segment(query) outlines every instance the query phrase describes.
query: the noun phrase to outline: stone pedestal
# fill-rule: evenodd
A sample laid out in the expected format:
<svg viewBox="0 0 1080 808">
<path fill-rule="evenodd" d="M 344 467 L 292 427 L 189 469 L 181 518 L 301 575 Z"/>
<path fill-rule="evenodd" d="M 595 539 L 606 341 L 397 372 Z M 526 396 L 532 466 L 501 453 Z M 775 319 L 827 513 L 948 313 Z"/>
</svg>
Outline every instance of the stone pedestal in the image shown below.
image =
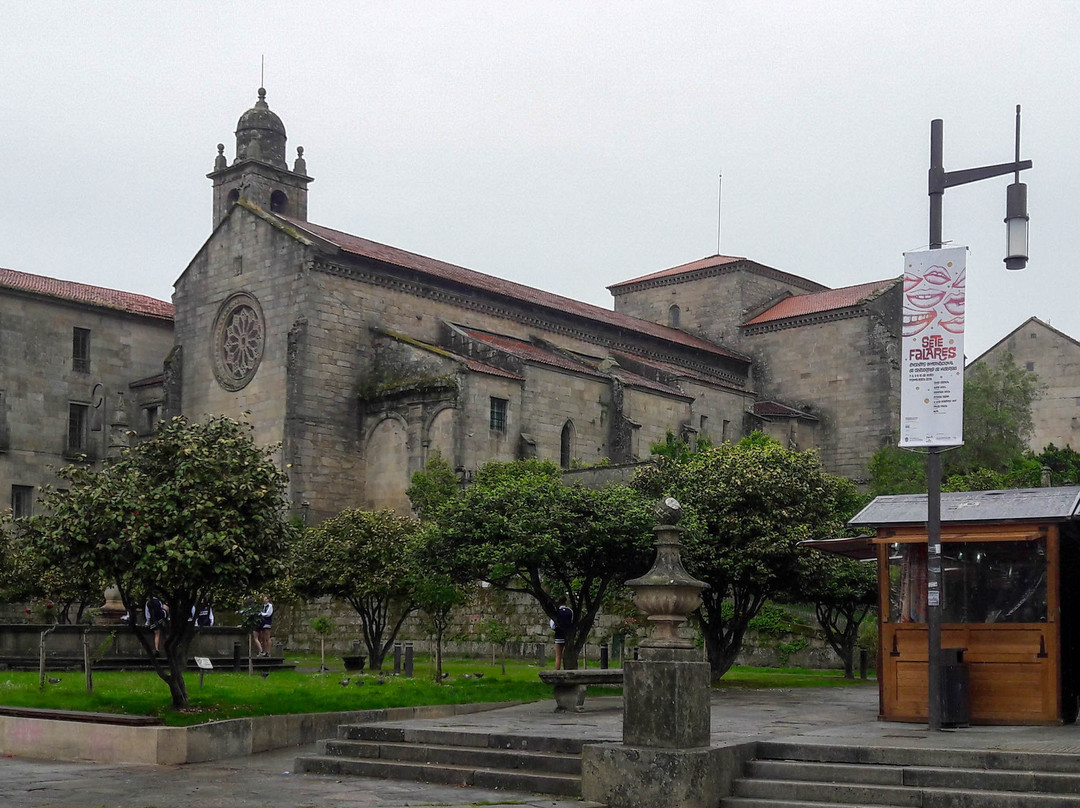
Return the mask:
<svg viewBox="0 0 1080 808">
<path fill-rule="evenodd" d="M 647 616 L 651 636 L 641 644 L 641 659 L 624 662 L 623 745 L 589 745 L 583 750 L 582 794 L 585 799 L 604 803 L 611 808 L 717 808 L 730 785 L 730 768 L 723 765 L 723 750 L 710 748 L 710 668 L 694 645 L 677 632 L 687 615 L 701 604 L 700 592 L 706 585 L 690 576 L 681 563 L 678 520 L 682 509 L 677 501 L 667 497 L 656 510 L 665 523 L 655 527 L 657 552 L 652 568 L 641 577 L 627 581 L 639 609 Z"/>
<path fill-rule="evenodd" d="M 669 649 L 642 649 L 645 659 L 624 662 L 624 698 L 623 743 L 630 746 L 677 749 L 708 746 L 710 734 L 710 669 L 708 663 L 700 661 L 700 652 L 695 650 Z M 654 654 L 661 659 L 651 659 Z"/>
<path fill-rule="evenodd" d="M 661 749 L 613 744 L 587 745 L 583 750 L 582 799 L 603 803 L 611 808 L 715 808 L 730 789 L 731 767 L 724 764 L 729 754 L 725 749 L 705 747 L 694 749 Z"/>
<path fill-rule="evenodd" d="M 700 650 L 642 647 L 642 659 L 624 662 L 624 698 L 623 745 L 586 746 L 583 762 L 583 797 L 616 808 L 654 808 L 661 805 L 682 808 L 716 808 L 725 789 L 727 773 L 718 758 L 719 750 L 710 748 L 710 672 L 708 663 L 700 661 Z"/>
</svg>

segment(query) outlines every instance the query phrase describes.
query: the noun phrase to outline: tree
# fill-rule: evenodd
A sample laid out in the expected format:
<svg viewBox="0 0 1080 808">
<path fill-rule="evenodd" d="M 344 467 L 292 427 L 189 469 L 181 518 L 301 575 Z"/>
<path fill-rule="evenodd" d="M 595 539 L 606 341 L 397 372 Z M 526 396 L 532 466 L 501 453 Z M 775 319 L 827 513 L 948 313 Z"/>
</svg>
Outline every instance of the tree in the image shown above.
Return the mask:
<svg viewBox="0 0 1080 808">
<path fill-rule="evenodd" d="M 1042 388 L 1035 373 L 1018 367 L 1011 353 L 1004 352 L 991 362 L 976 362 L 967 369 L 964 385 L 964 445 L 942 454 L 943 490 L 985 490 L 1008 487 L 1039 486 L 1039 470 L 1029 462 L 1024 463 L 1025 449 L 1033 429 L 1031 407 Z M 877 451 L 869 464 L 871 495 L 923 493 L 927 490 L 925 453 L 906 450 L 890 444 Z"/>
<path fill-rule="evenodd" d="M 428 617 L 432 631 L 435 637 L 435 682 L 441 682 L 443 677 L 443 656 L 442 652 L 444 636 L 451 623 L 452 611 L 467 602 L 470 594 L 467 587 L 455 581 L 449 574 L 435 570 L 427 570 L 420 575 L 415 585 L 415 595 L 418 608 Z"/>
<path fill-rule="evenodd" d="M 575 619 L 568 631 L 564 662 L 566 669 L 577 668 L 578 658 L 609 588 L 645 571 L 651 562 L 652 527 L 655 521 L 648 499 L 623 485 L 596 490 L 562 484 L 560 468 L 548 461 L 526 460 L 507 463 L 490 462 L 479 470 L 474 483 L 440 509 L 436 517 L 442 546 L 438 551 L 459 570 L 509 592 L 520 592 L 533 596 L 549 619 L 555 619 L 559 597 L 566 594 Z"/>
<path fill-rule="evenodd" d="M 389 510 L 369 511 L 350 509 L 306 530 L 294 546 L 292 556 L 292 577 L 294 588 L 299 594 L 309 597 L 331 596 L 346 601 L 358 614 L 371 669 L 380 670 L 404 621 L 416 608 L 414 585 L 418 524 L 414 519 L 399 517 Z"/>
<path fill-rule="evenodd" d="M 333 633 L 336 629 L 336 622 L 332 617 L 325 615 L 320 615 L 310 620 L 309 623 L 314 632 L 319 636 L 320 642 L 320 666 L 319 673 L 322 674 L 328 671 L 325 665 L 325 643 L 326 637 Z"/>
<path fill-rule="evenodd" d="M 406 493 L 417 516 L 423 520 L 431 520 L 441 507 L 459 495 L 460 491 L 456 475 L 448 462 L 444 459 L 439 451 L 435 450 L 429 459 L 424 470 L 414 473 Z"/>
<path fill-rule="evenodd" d="M 1005 350 L 991 362 L 977 361 L 966 371 L 964 387 L 964 446 L 946 456 L 947 473 L 964 473 L 976 468 L 984 468 L 999 472 L 1006 472 L 1013 460 L 1024 453 L 1033 430 L 1031 406 L 1042 390 L 1037 374 L 1017 366 L 1011 353 Z"/>
<path fill-rule="evenodd" d="M 861 624 L 876 604 L 878 593 L 876 565 L 814 550 L 806 551 L 804 568 L 800 583 L 800 596 L 814 603 L 816 616 L 828 642 L 843 662 L 845 678 L 854 678 L 854 657 Z"/>
<path fill-rule="evenodd" d="M 88 573 L 79 568 L 49 565 L 31 545 L 8 533 L 6 569 L 0 578 L 6 582 L 0 584 L 0 601 L 7 602 L 16 600 L 41 601 L 52 604 L 52 616 L 58 624 L 86 623 L 87 610 L 101 604 L 104 590 L 110 584 L 100 574 Z"/>
<path fill-rule="evenodd" d="M 901 448 L 897 445 L 890 444 L 881 448 L 872 456 L 868 469 L 870 476 L 870 493 L 873 497 L 884 495 L 925 493 L 927 489 L 926 464 L 926 454 Z"/>
<path fill-rule="evenodd" d="M 823 472 L 815 453 L 789 450 L 758 432 L 735 444 L 725 444 L 679 462 L 664 459 L 638 472 L 632 485 L 653 499 L 673 495 L 686 509 L 683 556 L 688 572 L 708 584 L 694 618 L 701 628 L 714 680 L 718 680 L 729 669 L 739 651 L 748 623 L 774 593 L 797 589 L 799 564 L 798 541 L 838 535 L 860 499 L 849 481 Z M 730 602 L 729 616 L 724 614 L 723 602 Z"/>
<path fill-rule="evenodd" d="M 1030 456 L 1029 462 L 1037 465 L 1040 476 L 1043 468 L 1049 469 L 1052 485 L 1073 485 L 1080 484 L 1080 454 L 1070 446 L 1059 448 L 1052 443 L 1047 445 L 1040 454 Z"/>
<path fill-rule="evenodd" d="M 275 468 L 271 449 L 255 446 L 251 425 L 216 416 L 201 424 L 179 417 L 163 423 L 153 438 L 125 451 L 98 471 L 75 464 L 58 472 L 70 484 L 66 490 L 47 490 L 42 497 L 43 514 L 15 521 L 17 534 L 32 547 L 47 567 L 114 582 L 130 615 L 140 614 L 144 600 L 153 593 L 169 605 L 172 617 L 163 635 L 164 661 L 154 655 L 151 635 L 131 621 L 131 626 L 160 677 L 168 684 L 174 708 L 184 709 L 189 701 L 183 675 L 194 624 L 186 618 L 197 603 L 230 592 L 249 593 L 264 587 L 282 575 L 288 546 L 296 530 L 286 518 L 285 475 Z"/>
</svg>

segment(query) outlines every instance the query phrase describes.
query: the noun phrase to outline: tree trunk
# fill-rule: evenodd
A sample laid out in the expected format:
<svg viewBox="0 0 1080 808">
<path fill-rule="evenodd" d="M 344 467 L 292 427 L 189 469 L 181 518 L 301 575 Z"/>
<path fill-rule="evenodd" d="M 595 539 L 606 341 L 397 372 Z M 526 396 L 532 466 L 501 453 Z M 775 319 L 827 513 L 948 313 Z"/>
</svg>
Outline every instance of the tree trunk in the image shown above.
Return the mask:
<svg viewBox="0 0 1080 808">
<path fill-rule="evenodd" d="M 92 663 L 89 647 L 89 641 L 88 630 L 84 628 L 81 635 L 82 643 L 83 660 L 86 692 L 93 693 L 93 688 Z"/>
<path fill-rule="evenodd" d="M 185 661 L 181 656 L 178 649 L 171 649 L 167 648 L 166 651 L 169 670 L 169 675 L 166 680 L 170 690 L 173 708 L 179 710 L 186 709 L 189 705 L 189 699 L 183 674 Z"/>
<path fill-rule="evenodd" d="M 441 684 L 443 677 L 442 678 L 443 668 L 442 643 L 444 631 L 443 627 L 437 623 L 436 628 L 436 682 Z"/>
</svg>

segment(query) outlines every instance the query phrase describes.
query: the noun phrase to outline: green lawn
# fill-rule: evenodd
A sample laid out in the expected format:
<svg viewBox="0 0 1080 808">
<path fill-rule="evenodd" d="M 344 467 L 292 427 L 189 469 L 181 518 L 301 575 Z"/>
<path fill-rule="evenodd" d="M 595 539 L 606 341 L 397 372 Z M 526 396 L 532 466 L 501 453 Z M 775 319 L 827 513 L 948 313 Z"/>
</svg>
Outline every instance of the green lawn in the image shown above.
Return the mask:
<svg viewBox="0 0 1080 808">
<path fill-rule="evenodd" d="M 207 674 L 200 688 L 198 672 L 187 675 L 191 709 L 182 713 L 171 710 L 168 688 L 155 674 L 147 672 L 95 672 L 93 693 L 86 693 L 82 672 L 51 673 L 45 691 L 39 690 L 37 673 L 0 672 L 0 705 L 159 716 L 170 726 L 184 726 L 214 720 L 272 714 L 341 711 L 419 705 L 541 700 L 551 697 L 551 688 L 539 682 L 536 665 L 516 660 L 507 662 L 505 673 L 489 659 L 446 659 L 443 668 L 448 675 L 440 685 L 433 682 L 433 669 L 427 657 L 417 657 L 413 678 L 392 675 L 392 660 L 388 660 L 384 673 L 345 674 L 338 657 L 327 662 L 336 668 L 329 673 L 318 674 L 319 657 L 289 655 L 288 660 L 298 662 L 298 670 L 274 672 L 265 677 L 224 671 Z M 797 687 L 867 684 L 843 679 L 840 671 L 823 671 L 734 668 L 724 677 L 721 687 Z M 596 693 L 619 693 L 619 688 L 603 688 Z"/>
</svg>

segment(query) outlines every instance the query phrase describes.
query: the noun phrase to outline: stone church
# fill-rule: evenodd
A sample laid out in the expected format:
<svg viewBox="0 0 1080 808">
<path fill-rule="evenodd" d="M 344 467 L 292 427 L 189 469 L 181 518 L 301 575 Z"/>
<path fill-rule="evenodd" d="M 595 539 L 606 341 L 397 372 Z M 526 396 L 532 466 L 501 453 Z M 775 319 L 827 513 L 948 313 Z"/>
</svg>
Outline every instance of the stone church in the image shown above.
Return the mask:
<svg viewBox="0 0 1080 808">
<path fill-rule="evenodd" d="M 170 340 L 148 343 L 121 329 L 93 334 L 93 347 L 128 357 L 127 388 L 117 390 L 127 424 L 145 424 L 162 415 L 248 414 L 261 443 L 279 445 L 294 513 L 313 523 L 348 507 L 409 509 L 405 491 L 411 476 L 438 450 L 465 480 L 487 460 L 551 459 L 567 469 L 644 460 L 667 434 L 719 443 L 759 429 L 798 449 L 817 448 L 827 470 L 863 481 L 871 454 L 898 436 L 900 299 L 898 277 L 836 289 L 739 257 L 715 255 L 612 285 L 614 309 L 601 308 L 308 222 L 309 173 L 302 147 L 288 165 L 285 127 L 260 88 L 256 104 L 239 118 L 232 160 L 221 143 L 211 173 L 213 230 L 176 281 L 172 308 L 162 301 L 154 317 L 173 315 Z M 0 275 L 0 486 L 28 488 L 47 482 L 45 472 L 9 463 L 23 419 L 53 418 L 59 435 L 70 403 L 88 404 L 83 374 L 55 396 L 55 412 L 37 412 L 12 399 L 35 394 L 11 380 L 30 370 L 7 346 L 36 332 L 15 332 L 7 307 L 14 291 Z M 38 303 L 67 311 L 49 349 L 68 362 L 73 328 L 87 330 L 63 281 L 57 290 L 38 294 Z M 139 310 L 112 309 L 119 320 L 139 319 Z M 141 354 L 158 351 L 153 370 Z"/>
</svg>

